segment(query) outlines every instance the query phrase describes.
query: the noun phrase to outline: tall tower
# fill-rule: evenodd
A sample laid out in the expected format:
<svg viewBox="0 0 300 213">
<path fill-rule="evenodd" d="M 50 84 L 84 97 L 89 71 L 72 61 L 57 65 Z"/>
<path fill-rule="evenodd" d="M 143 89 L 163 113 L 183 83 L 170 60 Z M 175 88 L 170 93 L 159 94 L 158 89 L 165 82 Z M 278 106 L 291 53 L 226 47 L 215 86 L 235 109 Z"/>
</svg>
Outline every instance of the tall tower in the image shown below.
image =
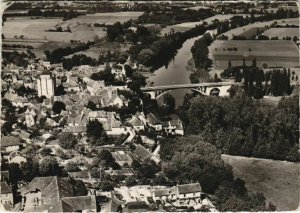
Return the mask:
<svg viewBox="0 0 300 213">
<path fill-rule="evenodd" d="M 39 97 L 44 96 L 48 98 L 52 98 L 54 96 L 54 92 L 55 86 L 54 78 L 52 77 L 50 72 L 42 72 L 42 73 L 38 79 L 37 78 L 37 83 L 38 95 Z"/>
</svg>

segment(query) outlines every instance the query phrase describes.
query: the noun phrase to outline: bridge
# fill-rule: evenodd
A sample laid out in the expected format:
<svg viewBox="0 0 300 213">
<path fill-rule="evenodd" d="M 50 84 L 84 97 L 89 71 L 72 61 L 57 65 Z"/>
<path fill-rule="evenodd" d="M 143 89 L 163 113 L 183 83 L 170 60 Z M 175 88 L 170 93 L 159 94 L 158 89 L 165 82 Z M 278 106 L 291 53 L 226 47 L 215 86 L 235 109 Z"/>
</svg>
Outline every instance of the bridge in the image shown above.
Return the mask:
<svg viewBox="0 0 300 213">
<path fill-rule="evenodd" d="M 150 95 L 152 99 L 156 99 L 160 97 L 166 93 L 166 92 L 178 89 L 191 89 L 194 91 L 198 92 L 203 95 L 216 95 L 225 96 L 228 94 L 227 91 L 231 86 L 235 85 L 240 86 L 241 84 L 242 83 L 224 82 L 214 82 L 210 83 L 203 83 L 187 84 L 169 85 L 153 86 L 140 88 L 142 92 L 150 94 Z"/>
</svg>

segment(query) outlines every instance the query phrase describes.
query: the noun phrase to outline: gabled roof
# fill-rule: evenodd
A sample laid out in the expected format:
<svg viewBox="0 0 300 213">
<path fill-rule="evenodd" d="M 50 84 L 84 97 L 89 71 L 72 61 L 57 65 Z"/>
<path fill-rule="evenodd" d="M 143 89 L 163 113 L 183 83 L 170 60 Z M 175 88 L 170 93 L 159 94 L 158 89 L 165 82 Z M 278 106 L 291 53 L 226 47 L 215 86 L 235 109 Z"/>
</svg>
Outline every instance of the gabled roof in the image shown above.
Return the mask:
<svg viewBox="0 0 300 213">
<path fill-rule="evenodd" d="M 89 178 L 89 172 L 87 171 L 79 171 L 77 172 L 68 172 L 68 175 L 73 178 Z"/>
<path fill-rule="evenodd" d="M 43 202 L 48 205 L 54 204 L 64 197 L 68 197 L 73 196 L 73 188 L 71 184 L 67 181 L 63 179 L 56 176 L 55 175 L 52 179 L 52 180 L 48 186 L 42 191 L 42 197 L 44 197 Z"/>
<path fill-rule="evenodd" d="M 51 177 L 36 177 L 25 187 L 20 190 L 26 193 L 28 191 L 34 191 L 38 189 L 40 191 L 44 191 L 46 187 L 50 184 L 53 179 L 53 176 L 49 176 Z"/>
<path fill-rule="evenodd" d="M 129 123 L 133 126 L 144 126 L 143 122 L 138 118 L 135 116 L 134 115 L 130 121 L 129 119 Z"/>
<path fill-rule="evenodd" d="M 1 194 L 8 194 L 12 193 L 12 190 L 11 189 L 6 182 L 2 181 L 4 182 L 1 182 Z"/>
<path fill-rule="evenodd" d="M 134 152 L 137 156 L 143 160 L 149 159 L 153 156 L 152 155 L 147 149 L 142 146 L 143 145 L 138 144 L 136 147 L 136 150 L 135 148 Z"/>
<path fill-rule="evenodd" d="M 147 118 L 152 125 L 161 124 L 160 120 L 152 113 L 148 113 L 150 114 L 147 114 Z"/>
<path fill-rule="evenodd" d="M 48 207 L 48 211 L 51 212 L 76 212 L 76 210 L 71 207 L 73 206 L 71 206 L 62 200 L 59 201 L 55 204 L 57 205 L 52 205 Z"/>
<path fill-rule="evenodd" d="M 96 201 L 96 197 L 94 196 L 80 196 L 76 197 L 67 197 L 62 199 L 63 203 L 64 202 L 73 208 L 76 212 L 80 212 L 83 210 L 90 210 L 97 209 Z"/>
<path fill-rule="evenodd" d="M 127 203 L 127 207 L 128 209 L 132 209 L 136 210 L 139 209 L 143 209 L 147 210 L 148 208 L 148 206 L 145 201 L 136 201 L 134 202 L 129 202 Z"/>
<path fill-rule="evenodd" d="M 179 194 L 183 194 L 194 193 L 203 191 L 201 189 L 201 187 L 199 183 L 190 183 L 192 184 L 187 184 L 179 185 L 177 186 L 178 190 L 178 191 Z"/>
<path fill-rule="evenodd" d="M 1 147 L 6 147 L 13 146 L 22 145 L 20 138 L 19 138 L 12 136 L 4 136 L 2 137 L 1 138 Z"/>
<path fill-rule="evenodd" d="M 155 190 L 154 193 L 155 197 L 160 197 L 164 196 L 175 195 L 176 193 L 176 188 L 172 187 L 174 188 L 161 189 Z"/>
</svg>

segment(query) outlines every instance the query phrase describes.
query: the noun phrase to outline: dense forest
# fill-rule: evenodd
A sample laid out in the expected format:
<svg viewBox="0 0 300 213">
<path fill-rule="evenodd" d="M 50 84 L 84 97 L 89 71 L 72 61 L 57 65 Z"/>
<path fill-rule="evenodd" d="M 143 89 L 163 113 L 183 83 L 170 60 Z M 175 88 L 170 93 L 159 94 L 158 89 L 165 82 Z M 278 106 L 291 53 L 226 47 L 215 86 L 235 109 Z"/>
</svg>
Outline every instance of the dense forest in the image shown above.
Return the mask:
<svg viewBox="0 0 300 213">
<path fill-rule="evenodd" d="M 238 155 L 242 156 L 264 158 L 297 162 L 299 161 L 299 156 L 298 152 L 299 146 L 298 142 L 299 134 L 298 130 L 299 124 L 299 97 L 297 96 L 282 98 L 277 106 L 267 104 L 263 101 L 253 99 L 247 96 L 241 91 L 235 93 L 234 97 L 219 98 L 221 97 L 198 97 L 191 100 L 190 97 L 186 99 L 185 103 L 179 111 L 180 116 L 184 120 L 188 134 L 192 134 L 201 135 L 206 142 L 213 144 L 224 153 L 232 155 Z"/>
</svg>

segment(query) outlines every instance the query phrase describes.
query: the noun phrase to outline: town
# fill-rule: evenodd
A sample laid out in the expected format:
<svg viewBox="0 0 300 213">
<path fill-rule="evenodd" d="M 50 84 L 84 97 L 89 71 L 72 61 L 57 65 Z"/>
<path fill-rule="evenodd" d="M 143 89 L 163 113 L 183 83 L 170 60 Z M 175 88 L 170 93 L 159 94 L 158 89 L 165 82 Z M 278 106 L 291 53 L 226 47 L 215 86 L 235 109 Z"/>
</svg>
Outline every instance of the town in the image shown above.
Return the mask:
<svg viewBox="0 0 300 213">
<path fill-rule="evenodd" d="M 296 2 L 272 3 L 247 2 L 243 3 L 199 3 L 98 2 L 88 5 L 83 1 L 65 3 L 8 1 L 3 3 L 4 12 L 2 22 L 1 106 L 1 210 L 17 212 L 84 212 L 221 211 L 269 211 L 282 210 L 289 211 L 298 209 L 297 197 L 292 198 L 299 188 L 300 182 L 294 180 L 287 183 L 290 187 L 285 200 L 280 200 L 272 191 L 252 186 L 264 181 L 251 182 L 247 178 L 261 170 L 249 169 L 243 174 L 237 172 L 239 164 L 234 162 L 238 157 L 268 160 L 281 163 L 291 177 L 299 177 L 299 80 L 299 13 Z M 106 19 L 107 13 L 115 14 L 112 24 Z"/>
</svg>

